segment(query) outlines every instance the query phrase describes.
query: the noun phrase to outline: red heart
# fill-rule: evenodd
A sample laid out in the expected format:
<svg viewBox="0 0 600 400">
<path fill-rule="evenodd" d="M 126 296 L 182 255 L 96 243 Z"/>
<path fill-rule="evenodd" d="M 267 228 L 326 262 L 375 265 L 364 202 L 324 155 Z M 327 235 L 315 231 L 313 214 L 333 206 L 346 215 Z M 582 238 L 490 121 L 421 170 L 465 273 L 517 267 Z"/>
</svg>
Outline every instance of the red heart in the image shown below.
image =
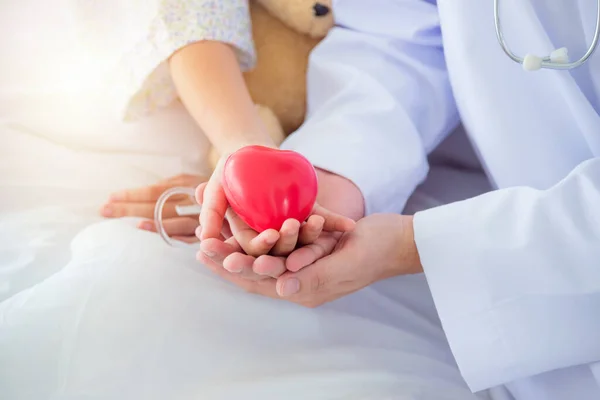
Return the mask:
<svg viewBox="0 0 600 400">
<path fill-rule="evenodd" d="M 316 200 L 318 186 L 316 172 L 311 163 L 297 152 L 274 149 L 261 146 L 249 146 L 241 149 L 229 156 L 224 166 L 222 183 L 226 197 L 231 207 L 250 227 L 259 232 L 269 229 L 279 230 L 286 219 L 292 218 L 302 222 L 308 218 Z"/>
</svg>

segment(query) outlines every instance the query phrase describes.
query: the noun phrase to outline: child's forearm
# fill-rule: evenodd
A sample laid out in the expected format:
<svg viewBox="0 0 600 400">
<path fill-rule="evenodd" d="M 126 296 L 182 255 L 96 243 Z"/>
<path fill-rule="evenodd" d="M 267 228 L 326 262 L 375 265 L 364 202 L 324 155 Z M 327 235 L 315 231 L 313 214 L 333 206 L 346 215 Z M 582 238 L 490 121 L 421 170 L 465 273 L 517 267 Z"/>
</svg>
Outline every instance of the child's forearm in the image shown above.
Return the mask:
<svg viewBox="0 0 600 400">
<path fill-rule="evenodd" d="M 170 67 L 173 80 L 182 101 L 192 116 L 204 131 L 210 141 L 221 154 L 232 152 L 246 145 L 258 144 L 272 147 L 276 146 L 266 131 L 257 113 L 244 81 L 234 50 L 229 45 L 214 41 L 203 41 L 189 45 L 175 53 L 170 60 Z"/>
</svg>

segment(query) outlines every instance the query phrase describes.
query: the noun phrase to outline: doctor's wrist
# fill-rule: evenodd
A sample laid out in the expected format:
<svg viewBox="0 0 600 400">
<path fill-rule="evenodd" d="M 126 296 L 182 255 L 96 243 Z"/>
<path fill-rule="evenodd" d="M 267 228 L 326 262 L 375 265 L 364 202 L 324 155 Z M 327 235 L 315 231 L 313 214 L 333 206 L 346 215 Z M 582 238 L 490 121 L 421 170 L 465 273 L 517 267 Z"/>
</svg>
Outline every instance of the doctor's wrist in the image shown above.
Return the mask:
<svg viewBox="0 0 600 400">
<path fill-rule="evenodd" d="M 396 263 L 397 275 L 416 274 L 424 272 L 416 244 L 414 232 L 414 221 L 413 216 L 402 216 L 400 220 L 400 237 L 398 245 L 399 251 L 399 255 Z"/>
<path fill-rule="evenodd" d="M 329 210 L 352 219 L 356 221 L 364 217 L 364 199 L 361 191 L 353 182 L 342 176 L 316 167 L 315 169 L 317 173 L 319 187 L 317 201 L 320 205 Z"/>
</svg>

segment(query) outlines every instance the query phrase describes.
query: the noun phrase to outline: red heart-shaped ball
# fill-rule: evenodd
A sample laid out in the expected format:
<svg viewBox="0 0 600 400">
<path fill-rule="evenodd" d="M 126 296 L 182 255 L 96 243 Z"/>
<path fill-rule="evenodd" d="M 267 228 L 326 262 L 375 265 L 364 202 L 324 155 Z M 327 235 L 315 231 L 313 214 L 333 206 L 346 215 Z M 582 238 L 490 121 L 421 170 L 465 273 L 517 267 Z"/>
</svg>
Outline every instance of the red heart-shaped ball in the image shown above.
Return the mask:
<svg viewBox="0 0 600 400">
<path fill-rule="evenodd" d="M 311 163 L 304 157 L 297 152 L 274 149 L 261 146 L 248 146 L 237 151 L 229 156 L 224 166 L 222 182 L 225 194 L 231 207 L 250 227 L 259 232 L 269 229 L 279 230 L 286 219 L 292 218 L 302 222 L 307 219 L 315 203 L 318 189 L 316 172 Z"/>
</svg>

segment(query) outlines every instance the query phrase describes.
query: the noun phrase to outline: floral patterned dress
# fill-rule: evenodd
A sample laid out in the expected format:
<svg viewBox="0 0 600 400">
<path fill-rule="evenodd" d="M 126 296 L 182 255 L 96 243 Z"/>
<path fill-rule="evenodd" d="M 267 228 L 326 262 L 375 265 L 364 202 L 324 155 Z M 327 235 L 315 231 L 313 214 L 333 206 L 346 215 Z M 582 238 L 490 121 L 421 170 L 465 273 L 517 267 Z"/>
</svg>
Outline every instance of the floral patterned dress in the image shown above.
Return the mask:
<svg viewBox="0 0 600 400">
<path fill-rule="evenodd" d="M 159 108 L 168 106 L 178 97 L 170 75 L 167 60 L 173 53 L 189 44 L 204 40 L 220 41 L 232 45 L 236 51 L 242 70 L 247 70 L 255 64 L 255 54 L 252 39 L 248 0 L 103 0 L 78 0 L 78 20 L 84 31 L 95 36 L 98 43 L 103 41 L 102 32 L 107 36 L 114 35 L 120 30 L 125 34 L 136 38 L 118 50 L 118 61 L 112 73 L 111 86 L 116 93 L 117 109 L 123 119 L 132 120 L 151 113 Z M 120 43 L 113 41 L 114 47 L 119 47 Z"/>
</svg>

